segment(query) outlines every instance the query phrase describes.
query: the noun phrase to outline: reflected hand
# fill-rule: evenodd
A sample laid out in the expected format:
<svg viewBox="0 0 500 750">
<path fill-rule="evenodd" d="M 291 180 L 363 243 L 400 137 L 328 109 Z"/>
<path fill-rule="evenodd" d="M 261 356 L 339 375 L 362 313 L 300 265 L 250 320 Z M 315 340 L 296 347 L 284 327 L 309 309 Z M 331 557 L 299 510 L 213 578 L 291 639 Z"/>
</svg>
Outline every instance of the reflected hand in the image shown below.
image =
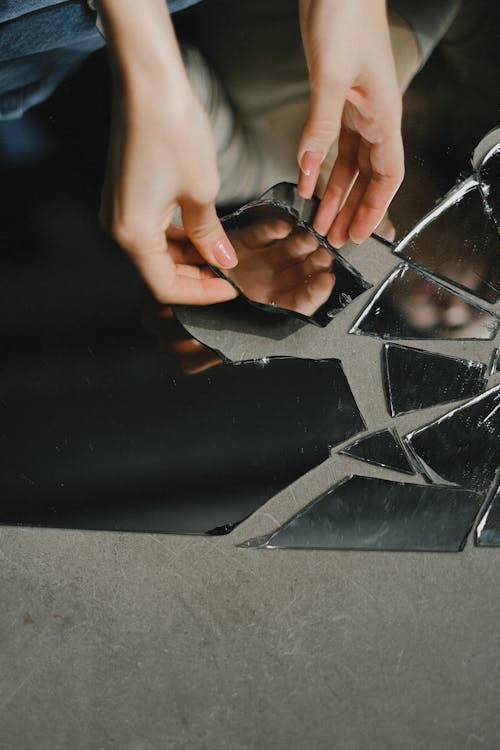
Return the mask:
<svg viewBox="0 0 500 750">
<path fill-rule="evenodd" d="M 404 162 L 401 134 L 401 95 L 398 89 L 384 0 L 299 0 L 303 42 L 310 75 L 311 99 L 309 115 L 300 140 L 298 158 L 300 168 L 299 191 L 305 198 L 312 197 L 320 172 L 320 168 L 334 141 L 338 138 L 338 154 L 314 222 L 315 229 L 322 235 L 327 235 L 331 244 L 339 249 L 349 238 L 358 244 L 367 239 L 384 215 L 403 178 Z"/>
<path fill-rule="evenodd" d="M 322 304 L 327 301 L 335 285 L 335 277 L 331 270 L 333 262 L 332 254 L 319 243 L 311 233 L 302 229 L 291 230 L 291 225 L 283 219 L 265 219 L 240 229 L 229 229 L 228 234 L 238 254 L 238 266 L 226 274 L 248 298 L 260 303 L 292 310 L 308 316 L 313 315 Z"/>
</svg>

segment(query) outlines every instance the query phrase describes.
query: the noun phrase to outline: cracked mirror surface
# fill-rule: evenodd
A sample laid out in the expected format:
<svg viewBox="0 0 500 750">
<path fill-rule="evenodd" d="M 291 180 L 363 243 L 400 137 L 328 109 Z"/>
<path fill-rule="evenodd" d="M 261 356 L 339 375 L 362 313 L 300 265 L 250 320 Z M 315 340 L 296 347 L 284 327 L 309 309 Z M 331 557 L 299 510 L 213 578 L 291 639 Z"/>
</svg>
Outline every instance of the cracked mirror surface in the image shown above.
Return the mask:
<svg viewBox="0 0 500 750">
<path fill-rule="evenodd" d="M 488 302 L 493 303 L 500 299 L 500 236 L 485 206 L 481 192 L 474 178 L 469 178 L 452 190 L 438 206 L 426 217 L 397 245 L 395 252 L 444 279 Z"/>
<path fill-rule="evenodd" d="M 497 386 L 430 423 L 408 434 L 405 438 L 407 444 L 417 457 L 431 481 L 446 481 L 481 491 L 487 490 L 493 482 L 500 466 L 500 386 Z"/>
<path fill-rule="evenodd" d="M 415 472 L 410 464 L 402 443 L 394 430 L 388 429 L 384 429 L 365 436 L 361 437 L 340 451 L 339 453 L 344 454 L 356 459 L 369 463 L 409 474 L 414 474 Z"/>
<path fill-rule="evenodd" d="M 373 336 L 385 339 L 492 339 L 497 331 L 499 323 L 497 318 L 437 283 L 430 277 L 406 265 L 400 265 L 388 278 L 377 291 L 370 302 L 352 326 L 350 333 Z"/>
<path fill-rule="evenodd" d="M 476 533 L 476 544 L 479 546 L 491 546 L 496 547 L 500 546 L 500 487 L 499 487 L 477 526 Z"/>
<path fill-rule="evenodd" d="M 481 503 L 481 497 L 475 492 L 453 487 L 408 484 L 360 476 L 349 476 L 313 502 L 266 539 L 253 541 L 248 545 L 277 549 L 343 549 L 437 551 L 459 551 L 463 547 Z"/>
<path fill-rule="evenodd" d="M 268 312 L 292 315 L 320 326 L 325 326 L 344 308 L 370 286 L 326 241 L 314 232 L 309 221 L 314 215 L 317 205 L 316 199 L 307 201 L 299 197 L 294 185 L 282 183 L 269 190 L 262 198 L 247 205 L 221 220 L 238 257 L 238 265 L 230 270 L 212 269 L 220 276 L 229 280 L 247 301 Z"/>
<path fill-rule="evenodd" d="M 383 367 L 388 407 L 392 417 L 438 404 L 469 398 L 482 392 L 486 387 L 486 365 L 480 362 L 461 359 L 396 344 L 385 344 L 383 352 Z"/>
</svg>

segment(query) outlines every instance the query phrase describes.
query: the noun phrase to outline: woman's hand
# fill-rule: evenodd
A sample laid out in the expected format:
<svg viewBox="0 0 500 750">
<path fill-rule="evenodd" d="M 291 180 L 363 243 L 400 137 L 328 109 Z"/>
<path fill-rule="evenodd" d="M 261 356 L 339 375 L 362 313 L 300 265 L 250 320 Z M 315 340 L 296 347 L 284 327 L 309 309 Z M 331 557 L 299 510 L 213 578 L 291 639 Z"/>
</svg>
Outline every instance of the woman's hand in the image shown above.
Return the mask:
<svg viewBox="0 0 500 750">
<path fill-rule="evenodd" d="M 299 191 L 304 197 L 312 197 L 322 164 L 334 141 L 338 138 L 338 154 L 314 222 L 315 229 L 322 235 L 327 235 L 332 246 L 340 247 L 349 239 L 359 244 L 367 239 L 384 215 L 403 178 L 404 160 L 401 136 L 401 95 L 398 89 L 390 41 L 384 0 L 299 0 L 302 37 L 310 74 L 311 98 L 309 115 L 300 140 L 298 158 L 300 168 Z"/>
<path fill-rule="evenodd" d="M 100 7 L 110 48 L 114 82 L 114 100 L 110 146 L 100 214 L 101 223 L 127 252 L 157 299 L 164 303 L 210 304 L 232 299 L 236 294 L 232 286 L 202 266 L 208 263 L 227 269 L 236 265 L 237 257 L 216 215 L 215 202 L 219 187 L 215 149 L 208 119 L 192 90 L 186 75 L 164 0 L 150 0 L 139 10 L 131 0 L 101 0 Z M 182 212 L 185 234 L 169 228 L 178 206 Z"/>
</svg>

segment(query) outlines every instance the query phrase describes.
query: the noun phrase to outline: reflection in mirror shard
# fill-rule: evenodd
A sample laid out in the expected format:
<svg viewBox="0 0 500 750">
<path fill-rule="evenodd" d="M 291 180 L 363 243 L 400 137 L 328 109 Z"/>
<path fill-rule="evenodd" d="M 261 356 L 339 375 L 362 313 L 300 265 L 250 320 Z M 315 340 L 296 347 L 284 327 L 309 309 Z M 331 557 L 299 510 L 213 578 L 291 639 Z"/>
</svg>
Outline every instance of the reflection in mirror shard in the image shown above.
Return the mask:
<svg viewBox="0 0 500 750">
<path fill-rule="evenodd" d="M 499 487 L 479 523 L 476 530 L 476 544 L 480 546 L 500 546 L 500 487 Z"/>
<path fill-rule="evenodd" d="M 497 302 L 500 298 L 500 237 L 493 222 L 485 210 L 483 199 L 475 180 L 469 179 L 454 189 L 444 201 L 445 210 L 440 211 L 439 206 L 419 223 L 398 245 L 394 252 L 410 260 L 429 271 L 490 303 Z M 450 202 L 454 194 L 456 199 Z"/>
<path fill-rule="evenodd" d="M 488 391 L 446 414 L 437 420 L 408 434 L 404 439 L 416 455 L 430 479 L 437 481 L 443 480 L 454 483 L 479 491 L 487 490 L 493 481 L 500 464 L 500 385 Z"/>
<path fill-rule="evenodd" d="M 306 222 L 300 219 L 292 209 L 287 209 L 272 200 L 265 199 L 253 202 L 223 219 L 223 225 L 238 255 L 238 265 L 231 270 L 212 269 L 220 276 L 229 280 L 247 301 L 268 312 L 287 314 L 325 327 L 335 315 L 370 286 L 344 259 L 340 258 L 324 239 L 319 237 Z"/>
<path fill-rule="evenodd" d="M 429 276 L 402 264 L 385 281 L 351 328 L 350 333 L 366 335 L 387 339 L 492 339 L 499 325 L 498 319 L 432 280 Z"/>
<path fill-rule="evenodd" d="M 438 404 L 469 398 L 482 392 L 486 386 L 486 365 L 480 362 L 456 358 L 396 344 L 384 344 L 384 377 L 388 407 L 392 417 L 415 410 L 429 407 Z"/>
<path fill-rule="evenodd" d="M 140 381 L 131 380 L 129 371 L 139 356 L 137 351 L 130 354 L 126 338 L 125 357 L 110 365 L 101 353 L 97 359 L 79 356 L 80 349 L 44 350 L 41 337 L 28 359 L 23 345 L 16 373 L 2 381 L 2 428 L 0 435 L 0 524 L 173 533 L 224 533 L 296 479 L 330 457 L 330 448 L 366 429 L 339 361 L 277 358 L 233 364 L 221 364 L 201 374 L 170 377 L 151 349 L 139 358 Z M 11 355 L 11 368 L 18 361 Z"/>
<path fill-rule="evenodd" d="M 393 429 L 383 429 L 363 437 L 361 437 L 340 451 L 339 453 L 344 454 L 356 459 L 369 463 L 409 474 L 415 473 L 410 464 L 398 435 Z"/>
<path fill-rule="evenodd" d="M 493 351 L 490 363 L 489 372 L 490 376 L 497 374 L 500 370 L 500 348 L 497 348 Z"/>
<path fill-rule="evenodd" d="M 480 506 L 481 498 L 476 492 L 448 486 L 420 485 L 396 482 L 360 476 L 351 476 L 343 480 L 313 502 L 257 546 L 272 548 L 359 549 L 374 550 L 455 551 L 462 549 Z"/>
</svg>

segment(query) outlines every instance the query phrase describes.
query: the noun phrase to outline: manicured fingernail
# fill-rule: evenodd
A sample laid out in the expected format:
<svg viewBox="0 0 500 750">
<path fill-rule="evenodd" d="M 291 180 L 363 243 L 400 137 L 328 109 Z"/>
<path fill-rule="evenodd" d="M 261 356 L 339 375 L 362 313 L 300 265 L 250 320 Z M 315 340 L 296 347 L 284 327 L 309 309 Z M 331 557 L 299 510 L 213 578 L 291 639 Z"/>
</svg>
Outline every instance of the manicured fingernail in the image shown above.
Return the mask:
<svg viewBox="0 0 500 750">
<path fill-rule="evenodd" d="M 218 265 L 224 268 L 231 268 L 238 264 L 238 258 L 233 248 L 227 239 L 223 238 L 216 242 L 213 252 Z"/>
<path fill-rule="evenodd" d="M 321 165 L 322 159 L 322 154 L 318 152 L 305 151 L 303 155 L 300 163 L 301 169 L 304 175 L 309 176 L 314 173 L 318 172 Z"/>
</svg>

